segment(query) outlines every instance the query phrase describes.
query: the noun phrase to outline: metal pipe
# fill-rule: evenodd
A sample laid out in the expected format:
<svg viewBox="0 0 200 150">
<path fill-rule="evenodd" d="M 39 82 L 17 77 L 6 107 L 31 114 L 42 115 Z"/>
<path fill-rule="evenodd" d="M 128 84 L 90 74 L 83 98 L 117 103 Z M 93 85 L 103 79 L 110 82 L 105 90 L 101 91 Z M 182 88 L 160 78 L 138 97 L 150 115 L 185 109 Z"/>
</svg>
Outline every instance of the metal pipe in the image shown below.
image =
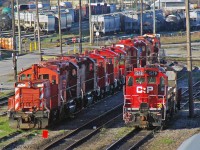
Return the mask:
<svg viewBox="0 0 200 150">
<path fill-rule="evenodd" d="M 59 35 L 60 47 L 60 51 L 61 57 L 63 55 L 62 44 L 62 39 L 61 26 L 61 19 L 60 6 L 60 0 L 58 0 L 58 17 L 59 31 Z"/>
<path fill-rule="evenodd" d="M 12 56 L 13 60 L 13 65 L 14 75 L 14 79 L 17 83 L 17 58 L 16 43 L 15 28 L 15 17 L 14 4 L 14 0 L 11 0 L 12 15 L 12 30 L 13 44 L 13 52 Z"/>
<path fill-rule="evenodd" d="M 40 60 L 42 61 L 42 57 L 41 48 L 40 33 L 39 19 L 38 10 L 38 0 L 36 0 L 36 14 L 37 22 L 37 26 L 38 40 L 38 48 L 40 56 Z"/>
</svg>

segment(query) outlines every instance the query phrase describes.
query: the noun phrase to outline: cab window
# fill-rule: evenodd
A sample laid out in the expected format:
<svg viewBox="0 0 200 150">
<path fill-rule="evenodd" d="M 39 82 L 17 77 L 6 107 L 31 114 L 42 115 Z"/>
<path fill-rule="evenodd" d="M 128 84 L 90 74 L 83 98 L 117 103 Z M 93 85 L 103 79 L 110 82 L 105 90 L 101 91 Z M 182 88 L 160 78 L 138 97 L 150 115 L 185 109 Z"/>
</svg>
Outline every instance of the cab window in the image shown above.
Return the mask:
<svg viewBox="0 0 200 150">
<path fill-rule="evenodd" d="M 27 77 L 29 79 L 31 79 L 31 74 L 28 74 Z"/>
<path fill-rule="evenodd" d="M 124 63 L 125 65 L 124 60 L 120 60 L 119 64 L 122 65 L 124 65 Z"/>
<path fill-rule="evenodd" d="M 38 76 L 40 77 L 38 78 L 43 79 L 49 79 L 49 74 L 43 74 Z"/>
<path fill-rule="evenodd" d="M 165 87 L 165 82 L 163 77 L 161 77 L 160 80 L 160 90 L 163 91 L 164 91 Z"/>
<path fill-rule="evenodd" d="M 26 79 L 26 75 L 24 74 L 23 73 L 20 77 L 20 80 L 25 80 Z"/>
<path fill-rule="evenodd" d="M 156 77 L 148 77 L 147 80 L 148 78 L 148 83 L 152 84 L 150 83 L 156 83 Z"/>
<path fill-rule="evenodd" d="M 131 77 L 128 78 L 128 83 L 127 84 L 128 86 L 132 86 L 133 84 L 133 78 Z"/>
<path fill-rule="evenodd" d="M 145 82 L 145 78 L 143 77 L 137 77 L 136 79 L 136 83 L 141 84 Z"/>
</svg>

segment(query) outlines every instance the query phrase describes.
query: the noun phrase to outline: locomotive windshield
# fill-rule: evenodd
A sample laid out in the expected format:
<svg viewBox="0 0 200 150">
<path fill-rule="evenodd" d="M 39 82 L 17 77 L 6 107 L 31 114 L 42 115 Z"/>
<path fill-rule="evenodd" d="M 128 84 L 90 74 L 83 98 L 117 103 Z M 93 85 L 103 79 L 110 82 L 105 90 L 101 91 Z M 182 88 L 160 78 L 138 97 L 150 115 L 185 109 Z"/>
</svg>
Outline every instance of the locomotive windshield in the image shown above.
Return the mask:
<svg viewBox="0 0 200 150">
<path fill-rule="evenodd" d="M 130 76 L 128 79 L 128 84 L 126 85 L 131 86 L 133 85 L 133 77 Z"/>
<path fill-rule="evenodd" d="M 145 78 L 143 77 L 137 77 L 136 79 L 136 83 L 137 83 L 141 84 L 145 82 Z"/>
<path fill-rule="evenodd" d="M 156 83 L 156 77 L 147 77 L 148 81 L 148 83 L 153 84 L 151 83 Z"/>
</svg>

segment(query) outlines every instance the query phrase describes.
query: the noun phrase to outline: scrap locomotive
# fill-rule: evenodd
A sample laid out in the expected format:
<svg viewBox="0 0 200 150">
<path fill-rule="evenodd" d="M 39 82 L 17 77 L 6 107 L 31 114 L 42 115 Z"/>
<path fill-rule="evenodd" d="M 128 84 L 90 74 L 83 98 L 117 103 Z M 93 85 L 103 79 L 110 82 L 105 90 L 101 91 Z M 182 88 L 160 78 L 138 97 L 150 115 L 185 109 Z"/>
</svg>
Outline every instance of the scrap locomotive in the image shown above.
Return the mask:
<svg viewBox="0 0 200 150">
<path fill-rule="evenodd" d="M 95 49 L 91 51 L 85 51 L 84 54 L 78 54 L 62 56 L 58 56 L 54 59 L 39 62 L 38 64 L 34 64 L 30 67 L 22 71 L 18 75 L 18 82 L 15 83 L 15 95 L 8 100 L 8 113 L 10 124 L 13 128 L 44 128 L 56 121 L 72 115 L 78 111 L 99 100 L 110 94 L 114 94 L 115 91 L 121 90 L 125 82 L 126 75 L 136 67 L 143 67 L 147 64 L 151 64 L 153 62 L 157 62 L 158 54 L 160 43 L 158 38 L 154 35 L 145 35 L 131 39 L 122 40 L 109 47 L 103 47 L 100 49 Z"/>
</svg>

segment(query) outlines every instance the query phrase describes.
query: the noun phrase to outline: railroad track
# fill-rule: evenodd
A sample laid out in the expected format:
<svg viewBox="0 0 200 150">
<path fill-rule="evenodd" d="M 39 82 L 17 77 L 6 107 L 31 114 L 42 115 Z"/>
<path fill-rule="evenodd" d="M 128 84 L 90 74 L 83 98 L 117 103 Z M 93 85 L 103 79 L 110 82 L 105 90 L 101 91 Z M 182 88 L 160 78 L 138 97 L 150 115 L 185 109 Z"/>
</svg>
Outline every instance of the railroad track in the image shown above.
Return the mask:
<svg viewBox="0 0 200 150">
<path fill-rule="evenodd" d="M 8 98 L 14 95 L 14 92 L 11 92 L 11 93 L 4 97 L 0 98 L 0 109 L 0 116 L 4 116 L 7 115 L 7 111 L 5 111 L 2 109 L 1 109 L 1 107 L 7 106 L 8 102 Z M 2 110 L 3 110 L 2 112 L 1 110 Z"/>
<path fill-rule="evenodd" d="M 36 131 L 32 131 L 28 132 L 18 132 L 20 133 L 16 132 L 15 134 L 16 134 L 15 136 L 11 136 L 6 140 L 7 142 L 5 143 L 8 143 L 4 146 L 3 146 L 2 150 L 6 150 L 13 149 L 20 147 L 21 146 L 21 148 L 23 148 L 22 144 L 26 142 L 25 141 L 30 139 L 37 135 L 35 132 Z"/>
<path fill-rule="evenodd" d="M 138 129 L 134 129 L 130 132 L 118 140 L 107 148 L 106 150 L 126 150 L 124 149 L 129 150 L 133 150 L 137 149 L 142 145 L 150 138 L 154 135 L 154 131 L 155 132 L 160 128 L 156 128 L 151 130 Z"/>
<path fill-rule="evenodd" d="M 65 150 L 72 149 L 80 145 L 89 139 L 94 135 L 99 132 L 100 132 L 100 129 L 104 127 L 104 126 L 112 121 L 118 117 L 122 115 L 123 110 L 122 108 L 123 104 L 120 104 L 111 110 L 92 120 L 82 126 L 81 127 L 74 130 L 72 132 L 65 135 L 63 135 L 56 140 L 52 142 L 48 143 L 48 145 L 46 145 L 41 149 L 55 149 L 53 150 L 57 149 L 59 150 L 61 149 Z"/>
<path fill-rule="evenodd" d="M 198 96 L 199 98 L 200 92 L 200 81 L 198 81 L 194 83 L 192 87 L 193 87 L 193 99 L 197 98 Z M 182 109 L 189 103 L 189 99 L 188 96 L 190 95 L 187 94 L 188 90 L 188 88 L 182 92 L 182 97 L 183 95 L 184 102 L 182 102 L 182 104 L 181 109 Z"/>
</svg>

